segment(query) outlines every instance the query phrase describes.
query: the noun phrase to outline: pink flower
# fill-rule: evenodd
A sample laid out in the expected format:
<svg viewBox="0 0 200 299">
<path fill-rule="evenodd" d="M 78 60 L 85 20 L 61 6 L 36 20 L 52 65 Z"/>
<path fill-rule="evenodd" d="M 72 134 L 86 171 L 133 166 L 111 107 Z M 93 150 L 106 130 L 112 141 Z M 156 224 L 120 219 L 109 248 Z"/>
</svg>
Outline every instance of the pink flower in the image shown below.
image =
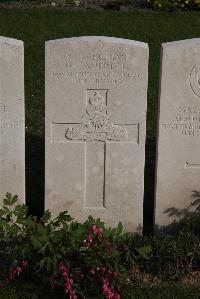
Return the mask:
<svg viewBox="0 0 200 299">
<path fill-rule="evenodd" d="M 68 273 L 65 271 L 62 272 L 62 277 L 64 278 L 68 277 Z"/>
<path fill-rule="evenodd" d="M 9 276 L 6 280 L 5 282 L 7 283 L 11 281 L 9 280 L 11 280 L 15 279 L 16 275 L 18 275 L 22 272 L 24 267 L 27 266 L 28 262 L 27 260 L 22 260 L 22 261 L 18 263 L 18 265 L 12 268 L 10 272 Z"/>
<path fill-rule="evenodd" d="M 61 271 L 66 269 L 62 261 L 61 263 L 60 261 L 59 266 L 59 270 L 61 270 Z"/>
<path fill-rule="evenodd" d="M 68 269 L 66 267 L 63 262 L 60 262 L 59 265 L 59 269 L 63 282 L 63 286 L 66 292 L 68 292 L 70 296 L 70 299 L 76 299 L 77 297 L 74 292 L 73 285 L 73 279 L 71 278 L 70 277 Z"/>
<path fill-rule="evenodd" d="M 95 269 L 93 268 L 89 271 L 93 274 L 95 274 Z"/>
<path fill-rule="evenodd" d="M 21 263 L 22 266 L 25 267 L 28 265 L 28 260 L 22 260 Z"/>
<path fill-rule="evenodd" d="M 102 236 L 102 229 L 100 228 L 95 224 L 93 224 L 92 229 L 94 234 L 98 237 Z"/>
<path fill-rule="evenodd" d="M 90 235 L 89 231 L 87 231 L 85 237 L 84 242 L 83 240 L 84 246 L 84 247 L 88 248 L 92 242 L 92 237 Z"/>
<path fill-rule="evenodd" d="M 10 276 L 11 277 L 9 278 L 14 279 L 17 273 L 16 269 L 15 268 L 11 271 Z"/>
<path fill-rule="evenodd" d="M 94 232 L 96 229 L 98 229 L 97 225 L 95 224 L 93 224 L 92 228 Z"/>
<path fill-rule="evenodd" d="M 22 268 L 18 266 L 17 268 L 16 266 L 16 271 L 17 273 L 21 273 L 22 272 Z"/>
<path fill-rule="evenodd" d="M 114 289 L 110 287 L 110 285 L 108 279 L 103 279 L 103 293 L 107 299 L 120 299 L 120 295 L 117 293 L 116 293 Z"/>
</svg>

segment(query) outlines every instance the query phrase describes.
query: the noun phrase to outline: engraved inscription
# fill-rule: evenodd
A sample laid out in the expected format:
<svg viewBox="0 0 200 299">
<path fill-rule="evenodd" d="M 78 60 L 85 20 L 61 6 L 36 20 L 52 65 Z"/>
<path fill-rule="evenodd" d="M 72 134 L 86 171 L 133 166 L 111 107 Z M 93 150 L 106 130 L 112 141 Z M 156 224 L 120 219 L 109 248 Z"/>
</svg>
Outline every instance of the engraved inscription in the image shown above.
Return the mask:
<svg viewBox="0 0 200 299">
<path fill-rule="evenodd" d="M 74 52 L 68 52 L 63 55 L 64 63 L 61 71 L 53 71 L 52 76 L 58 79 L 64 79 L 69 81 L 73 84 L 87 84 L 92 83 L 97 84 L 101 84 L 105 83 L 110 84 L 119 84 L 132 83 L 141 79 L 141 75 L 136 68 L 134 64 L 134 60 L 131 56 L 124 53 L 118 50 L 111 52 L 106 53 L 102 53 L 89 49 L 87 55 L 80 51 Z"/>
<path fill-rule="evenodd" d="M 19 128 L 21 126 L 21 122 L 16 120 L 14 120 L 13 122 L 11 122 L 7 119 L 7 117 L 9 114 L 7 114 L 9 112 L 8 106 L 1 102 L 0 102 L 0 114 L 2 114 L 2 116 L 3 116 L 3 114 L 4 114 L 5 118 L 4 117 L 2 117 L 2 119 L 1 118 L 0 129 L 1 131 L 7 130 L 7 129 L 16 129 L 16 128 Z M 6 121 L 6 119 L 8 120 Z M 5 114 L 4 114 L 5 113 Z"/>
<path fill-rule="evenodd" d="M 185 163 L 185 168 L 200 168 L 200 163 L 191 163 L 187 161 Z"/>
<path fill-rule="evenodd" d="M 86 113 L 83 118 L 84 120 L 83 124 L 77 128 L 72 127 L 68 128 L 65 134 L 65 137 L 72 140 L 80 140 L 89 141 L 94 140 L 98 141 L 115 140 L 123 140 L 128 138 L 127 130 L 126 129 L 112 123 L 111 117 L 107 113 L 106 99 L 101 96 L 98 90 L 93 90 L 89 98 L 88 104 L 86 108 Z"/>
<path fill-rule="evenodd" d="M 0 113 L 8 112 L 8 106 L 3 104 L 3 103 L 0 102 Z"/>
<path fill-rule="evenodd" d="M 20 127 L 21 123 L 20 121 L 13 121 L 15 122 L 7 123 L 9 122 L 1 123 L 0 125 L 0 129 L 15 129 Z"/>
<path fill-rule="evenodd" d="M 200 98 L 200 66 L 198 65 L 194 65 L 191 71 L 189 79 L 190 86 L 193 93 L 199 98 Z"/>
<path fill-rule="evenodd" d="M 169 122 L 163 123 L 161 124 L 161 128 L 165 130 L 168 130 L 177 132 L 182 136 L 200 136 L 200 110 L 197 109 L 197 107 L 187 106 L 180 106 L 178 109 L 177 113 L 173 116 Z"/>
</svg>

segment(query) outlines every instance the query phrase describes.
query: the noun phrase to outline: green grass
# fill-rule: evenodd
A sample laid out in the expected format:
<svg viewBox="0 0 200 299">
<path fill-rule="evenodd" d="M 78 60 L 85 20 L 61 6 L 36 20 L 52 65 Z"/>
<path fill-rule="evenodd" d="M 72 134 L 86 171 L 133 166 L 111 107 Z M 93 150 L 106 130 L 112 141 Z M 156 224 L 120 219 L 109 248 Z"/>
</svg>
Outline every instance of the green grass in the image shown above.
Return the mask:
<svg viewBox="0 0 200 299">
<path fill-rule="evenodd" d="M 128 288 L 124 293 L 121 298 L 124 299 L 164 299 L 162 298 L 169 299 L 198 299 L 200 296 L 200 288 L 196 287 L 188 286 L 179 286 L 175 284 L 170 284 L 166 283 L 159 286 L 147 286 L 143 287 L 135 286 Z M 2 289 L 0 289 L 0 299 L 61 299 L 66 299 L 67 297 L 63 291 L 55 292 L 51 293 L 48 288 L 45 287 L 28 284 L 27 285 L 24 281 L 24 285 L 17 286 L 13 284 Z M 88 297 L 84 299 L 103 299 L 103 296 L 96 296 L 92 297 Z"/>
</svg>

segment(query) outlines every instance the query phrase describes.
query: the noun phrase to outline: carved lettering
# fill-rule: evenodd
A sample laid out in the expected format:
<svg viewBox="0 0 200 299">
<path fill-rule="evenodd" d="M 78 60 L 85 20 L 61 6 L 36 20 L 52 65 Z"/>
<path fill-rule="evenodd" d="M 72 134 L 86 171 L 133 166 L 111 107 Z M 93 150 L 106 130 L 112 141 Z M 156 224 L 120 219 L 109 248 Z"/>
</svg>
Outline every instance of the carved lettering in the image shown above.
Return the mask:
<svg viewBox="0 0 200 299">
<path fill-rule="evenodd" d="M 200 136 L 200 111 L 195 107 L 188 106 L 178 107 L 178 111 L 176 115 L 172 117 L 170 122 L 166 123 L 162 123 L 161 126 L 164 130 L 178 131 L 182 136 Z"/>
<path fill-rule="evenodd" d="M 70 80 L 70 83 L 75 84 L 89 84 L 91 83 L 100 84 L 104 83 L 109 84 L 119 84 L 132 83 L 137 80 L 141 80 L 141 75 L 135 67 L 131 56 L 128 55 L 119 51 L 115 51 L 110 53 L 92 53 L 85 54 L 80 52 L 74 53 L 68 53 L 64 55 L 65 62 L 64 66 L 66 67 L 62 71 L 58 72 L 53 72 L 52 75 L 54 78 L 61 79 Z"/>
<path fill-rule="evenodd" d="M 8 112 L 8 106 L 3 104 L 4 103 L 0 103 L 0 113 Z"/>
<path fill-rule="evenodd" d="M 0 128 L 1 130 L 6 129 L 15 129 L 20 127 L 20 122 L 7 123 L 6 121 L 6 123 L 2 123 L 0 124 Z"/>
</svg>

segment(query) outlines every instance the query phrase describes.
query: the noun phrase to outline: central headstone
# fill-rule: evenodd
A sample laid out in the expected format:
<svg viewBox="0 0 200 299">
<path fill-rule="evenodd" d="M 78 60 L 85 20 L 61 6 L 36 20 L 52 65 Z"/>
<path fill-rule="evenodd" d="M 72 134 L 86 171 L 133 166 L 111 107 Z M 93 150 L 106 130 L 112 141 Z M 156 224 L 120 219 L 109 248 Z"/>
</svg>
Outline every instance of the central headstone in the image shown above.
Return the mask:
<svg viewBox="0 0 200 299">
<path fill-rule="evenodd" d="M 143 43 L 115 38 L 101 37 L 82 37 L 50 41 L 46 43 L 46 206 L 55 214 L 63 210 L 68 210 L 77 220 L 82 221 L 90 215 L 99 217 L 111 226 L 116 226 L 120 220 L 127 230 L 133 231 L 142 223 L 143 205 L 144 158 L 145 148 L 146 112 L 148 53 L 148 46 Z"/>
</svg>

